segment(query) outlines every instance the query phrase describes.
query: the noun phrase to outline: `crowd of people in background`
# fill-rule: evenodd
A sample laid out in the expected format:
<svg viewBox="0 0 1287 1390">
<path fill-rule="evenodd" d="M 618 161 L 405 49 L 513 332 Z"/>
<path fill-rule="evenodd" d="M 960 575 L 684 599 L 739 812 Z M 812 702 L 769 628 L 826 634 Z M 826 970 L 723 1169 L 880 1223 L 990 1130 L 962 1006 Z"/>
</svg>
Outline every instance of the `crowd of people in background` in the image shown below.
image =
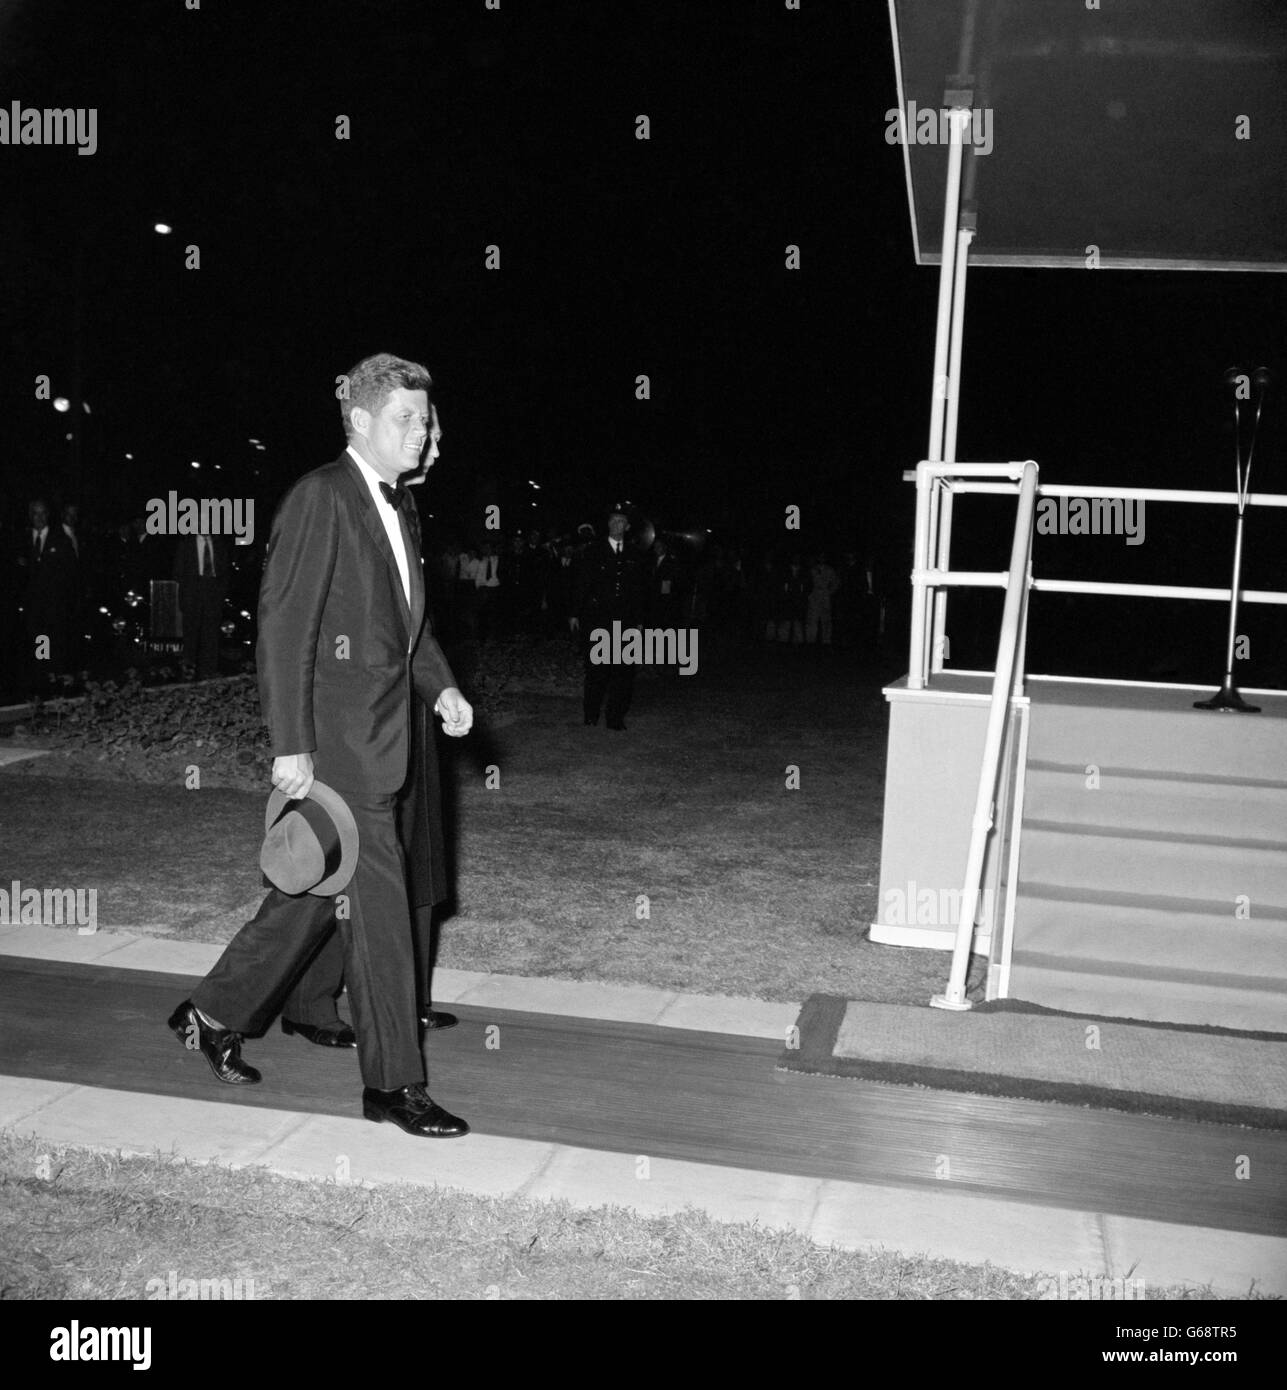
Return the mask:
<svg viewBox="0 0 1287 1390">
<path fill-rule="evenodd" d="M 13 562 L 0 620 L 6 650 L 24 655 L 7 674 L 7 689 L 25 696 L 58 693 L 76 685 L 84 668 L 120 663 L 159 634 L 176 638 L 166 649 L 186 675 L 204 678 L 220 672 L 221 639 L 234 627 L 242 648 L 252 632 L 242 613 L 254 612 L 264 537 L 247 550 L 222 537 L 150 535 L 143 513 L 113 526 L 83 527 L 80 509 L 69 501 L 57 509 L 41 497 L 26 506 L 26 526 L 11 551 Z M 662 628 L 697 627 L 709 635 L 767 644 L 873 649 L 883 624 L 871 561 L 852 548 L 834 556 L 784 545 L 755 547 L 690 536 L 657 536 L 645 550 L 630 536 L 647 581 L 646 623 Z M 431 543 L 425 560 L 435 626 L 448 644 L 522 635 L 534 638 L 572 637 L 577 603 L 577 575 L 585 556 L 604 528 L 585 523 L 569 535 L 545 535 L 538 529 L 492 535 L 470 542 Z M 178 612 L 158 626 L 151 611 L 154 579 L 178 581 L 165 599 Z"/>
<path fill-rule="evenodd" d="M 225 537 L 177 537 L 149 534 L 143 513 L 113 526 L 84 526 L 78 505 L 69 501 L 56 510 L 46 499 L 37 497 L 28 502 L 26 524 L 10 550 L 11 565 L 0 606 L 0 632 L 5 650 L 20 656 L 5 669 L 5 688 L 23 696 L 59 694 L 77 686 L 86 667 L 118 666 L 138 656 L 138 647 L 160 629 L 173 640 L 168 644 L 181 667 L 202 678 L 217 674 L 224 607 L 237 571 L 231 543 Z M 156 625 L 151 610 L 154 580 L 176 581 L 177 589 L 166 591 L 175 611 Z"/>
<path fill-rule="evenodd" d="M 748 640 L 795 645 L 870 647 L 879 637 L 881 619 L 872 566 L 853 550 L 844 552 L 834 565 L 829 554 L 713 543 L 700 547 L 659 537 L 641 554 L 648 590 L 646 623 L 661 628 L 692 626 Z M 567 632 L 576 613 L 578 568 L 597 533 L 587 524 L 575 536 L 546 539 L 538 529 L 474 545 L 450 544 L 428 558 L 436 626 L 457 641 L 523 634 L 548 637 Z"/>
</svg>

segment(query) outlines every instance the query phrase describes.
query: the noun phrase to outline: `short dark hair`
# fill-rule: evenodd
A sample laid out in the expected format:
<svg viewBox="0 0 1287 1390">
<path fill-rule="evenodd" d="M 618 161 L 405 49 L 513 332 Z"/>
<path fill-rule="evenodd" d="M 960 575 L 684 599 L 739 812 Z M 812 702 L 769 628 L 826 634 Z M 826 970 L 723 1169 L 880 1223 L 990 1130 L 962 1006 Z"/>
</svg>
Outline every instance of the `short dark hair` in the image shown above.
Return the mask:
<svg viewBox="0 0 1287 1390">
<path fill-rule="evenodd" d="M 361 408 L 373 415 L 378 414 L 390 394 L 397 389 L 432 391 L 433 381 L 428 369 L 421 364 L 386 353 L 380 353 L 362 360 L 346 374 L 347 398 L 341 399 L 341 409 L 346 435 L 351 436 L 353 432 L 350 412 L 355 408 Z"/>
</svg>

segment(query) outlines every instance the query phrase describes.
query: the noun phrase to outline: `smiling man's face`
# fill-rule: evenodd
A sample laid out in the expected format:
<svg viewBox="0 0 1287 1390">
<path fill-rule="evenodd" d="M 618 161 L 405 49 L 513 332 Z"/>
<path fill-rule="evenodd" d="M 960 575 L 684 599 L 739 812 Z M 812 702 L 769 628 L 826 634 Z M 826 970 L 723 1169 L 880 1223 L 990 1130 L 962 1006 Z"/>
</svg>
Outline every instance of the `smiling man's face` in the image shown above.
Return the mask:
<svg viewBox="0 0 1287 1390">
<path fill-rule="evenodd" d="M 351 417 L 355 433 L 352 443 L 385 482 L 394 483 L 401 475 L 417 470 L 433 421 L 426 391 L 399 387 L 391 391 L 380 411 L 374 415 L 356 408 Z M 436 456 L 436 443 L 431 452 Z"/>
</svg>

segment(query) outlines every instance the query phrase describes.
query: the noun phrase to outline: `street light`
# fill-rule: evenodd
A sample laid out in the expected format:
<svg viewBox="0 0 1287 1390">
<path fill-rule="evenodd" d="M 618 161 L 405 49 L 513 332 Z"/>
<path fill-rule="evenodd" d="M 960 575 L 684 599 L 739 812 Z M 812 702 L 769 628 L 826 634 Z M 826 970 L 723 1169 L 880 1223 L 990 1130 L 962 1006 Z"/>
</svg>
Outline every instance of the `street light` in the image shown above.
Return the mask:
<svg viewBox="0 0 1287 1390">
<path fill-rule="evenodd" d="M 86 415 L 90 413 L 89 406 L 84 403 L 83 382 L 84 378 L 86 273 L 90 238 L 89 229 L 83 226 L 77 242 L 74 263 L 72 329 L 72 352 L 73 398 L 81 401 Z M 72 454 L 76 488 L 83 491 L 84 475 L 84 436 L 86 429 L 83 421 L 72 437 Z M 119 229 L 120 221 L 109 216 L 94 238 L 96 248 L 101 246 L 104 230 L 110 230 L 114 223 Z M 174 230 L 171 224 L 157 220 L 154 224 L 154 233 L 168 236 Z M 66 405 L 57 408 L 68 409 Z"/>
</svg>

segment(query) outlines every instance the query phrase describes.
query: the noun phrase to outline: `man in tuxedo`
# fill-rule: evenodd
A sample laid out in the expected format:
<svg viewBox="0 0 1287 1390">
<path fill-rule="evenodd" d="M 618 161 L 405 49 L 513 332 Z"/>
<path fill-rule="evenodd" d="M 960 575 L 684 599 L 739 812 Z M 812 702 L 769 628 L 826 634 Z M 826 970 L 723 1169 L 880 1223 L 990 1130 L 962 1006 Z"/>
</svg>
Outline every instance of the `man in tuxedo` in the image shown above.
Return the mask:
<svg viewBox="0 0 1287 1390">
<path fill-rule="evenodd" d="M 20 589 L 26 640 L 24 648 L 28 687 L 38 694 L 49 693 L 51 680 L 70 669 L 73 620 L 80 621 L 75 611 L 76 559 L 72 543 L 60 526 L 53 524 L 48 503 L 39 497 L 29 502 L 29 523 L 24 543 L 16 558 L 23 577 Z"/>
<path fill-rule="evenodd" d="M 647 577 L 637 553 L 626 544 L 629 519 L 620 509 L 609 513 L 607 538 L 592 542 L 583 555 L 577 577 L 572 628 L 580 634 L 584 649 L 584 670 L 583 712 L 585 725 L 597 725 L 601 710 L 605 712 L 608 729 L 625 730 L 624 719 L 631 702 L 636 666 L 593 661 L 594 633 L 601 628 L 611 633 L 613 621 L 620 621 L 623 630 L 642 624 L 647 609 Z"/>
<path fill-rule="evenodd" d="M 459 1024 L 456 1015 L 431 1006 L 431 985 L 436 938 L 434 910 L 449 894 L 441 810 L 441 793 L 433 731 L 422 702 L 416 701 L 417 717 L 413 724 L 411 765 L 415 772 L 399 796 L 397 808 L 400 840 L 406 845 L 428 845 L 429 853 L 407 854 L 407 885 L 414 926 L 417 1008 L 421 1028 L 441 1031 Z M 339 933 L 335 930 L 289 994 L 282 1011 L 283 1029 L 323 1047 L 356 1047 L 356 1034 L 339 1016 L 336 1002 L 344 986 L 344 948 Z M 430 402 L 430 443 L 426 462 L 417 472 L 402 476 L 407 488 L 422 485 L 437 454 L 441 431 L 437 408 Z"/>
<path fill-rule="evenodd" d="M 364 1092 L 363 1113 L 371 1121 L 391 1121 L 417 1137 L 459 1137 L 470 1127 L 430 1099 L 420 1045 L 408 871 L 435 854 L 424 821 L 441 814 L 424 790 L 437 777 L 427 709 L 441 716 L 448 735 L 465 736 L 473 717 L 428 623 L 416 511 L 402 479 L 418 470 L 431 430 L 430 375 L 421 365 L 383 353 L 360 362 L 348 375 L 341 407 L 349 445 L 337 460 L 301 478 L 283 499 L 273 522 L 260 592 L 257 658 L 261 703 L 274 757 L 271 782 L 289 798 L 304 798 L 316 777 L 340 794 L 357 823 L 359 850 L 354 876 L 343 892 L 345 912 L 330 898 L 270 890 L 255 918 L 237 934 L 203 982 L 167 1021 L 172 1031 L 207 1060 L 219 1081 L 252 1085 L 262 1077 L 240 1057 L 243 1036 L 263 1032 L 338 925 Z"/>
<path fill-rule="evenodd" d="M 223 611 L 231 574 L 232 548 L 226 537 L 201 534 L 194 536 L 180 536 L 177 541 L 173 563 L 173 576 L 179 585 L 179 603 L 183 629 L 183 663 L 194 670 L 196 679 L 203 680 L 218 675 L 219 642 Z"/>
</svg>

